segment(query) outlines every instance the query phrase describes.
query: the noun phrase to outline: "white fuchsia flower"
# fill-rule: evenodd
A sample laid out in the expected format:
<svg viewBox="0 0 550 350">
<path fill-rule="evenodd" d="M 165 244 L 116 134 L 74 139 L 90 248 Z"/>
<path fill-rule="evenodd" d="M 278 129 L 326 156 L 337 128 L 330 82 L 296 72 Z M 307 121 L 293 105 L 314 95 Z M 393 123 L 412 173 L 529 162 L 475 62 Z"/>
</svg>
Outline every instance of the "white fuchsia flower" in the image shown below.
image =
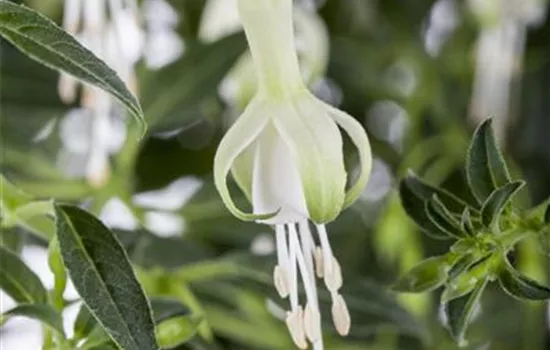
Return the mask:
<svg viewBox="0 0 550 350">
<path fill-rule="evenodd" d="M 342 285 L 342 276 L 340 266 L 331 249 L 325 225 L 337 217 L 341 211 L 357 199 L 368 181 L 371 168 L 371 152 L 367 136 L 361 124 L 347 114 L 321 101 L 309 92 L 301 77 L 294 42 L 292 23 L 292 0 L 238 0 L 238 9 L 250 48 L 258 80 L 257 92 L 242 114 L 221 141 L 214 162 L 215 184 L 226 206 L 234 215 L 243 220 L 253 220 L 275 226 L 278 264 L 274 268 L 274 284 L 281 297 L 290 299 L 290 309 L 287 313 L 286 322 L 293 340 L 299 348 L 307 348 L 309 339 L 315 349 L 322 349 L 321 320 L 318 303 L 315 276 L 323 279 L 332 297 L 332 317 L 337 331 L 343 336 L 349 332 L 350 318 L 345 301 L 339 291 Z M 347 175 L 344 164 L 343 145 L 339 127 L 343 129 L 359 151 L 361 171 L 357 179 L 346 192 Z M 245 213 L 235 205 L 227 185 L 227 177 L 230 171 L 237 182 L 252 204 L 253 213 Z M 301 276 L 307 300 L 301 304 L 298 293 L 298 276 Z M 315 242 L 309 222 L 316 228 L 319 243 Z"/>
<path fill-rule="evenodd" d="M 137 0 L 96 0 L 92 1 L 76 0 L 65 0 L 64 7 L 63 26 L 65 30 L 74 35 L 80 42 L 111 66 L 136 94 L 137 86 L 133 66 L 142 55 L 143 41 L 143 34 L 138 22 Z M 70 130 L 71 138 L 76 137 L 87 140 L 88 146 L 84 153 L 86 158 L 85 173 L 91 186 L 100 187 L 106 183 L 110 174 L 109 163 L 109 154 L 116 152 L 122 146 L 127 130 L 113 119 L 118 114 L 122 114 L 120 107 L 106 92 L 89 85 L 83 85 L 81 104 L 83 108 L 71 111 L 66 119 L 82 120 L 90 117 L 93 121 L 89 127 L 83 128 L 69 121 L 64 124 L 76 126 Z M 59 96 L 65 103 L 73 103 L 77 96 L 78 81 L 74 77 L 61 72 L 58 87 Z M 70 140 L 63 139 L 67 151 L 79 158 L 83 152 L 75 152 L 71 149 Z M 72 132 L 78 130 L 82 131 L 76 135 Z"/>
</svg>

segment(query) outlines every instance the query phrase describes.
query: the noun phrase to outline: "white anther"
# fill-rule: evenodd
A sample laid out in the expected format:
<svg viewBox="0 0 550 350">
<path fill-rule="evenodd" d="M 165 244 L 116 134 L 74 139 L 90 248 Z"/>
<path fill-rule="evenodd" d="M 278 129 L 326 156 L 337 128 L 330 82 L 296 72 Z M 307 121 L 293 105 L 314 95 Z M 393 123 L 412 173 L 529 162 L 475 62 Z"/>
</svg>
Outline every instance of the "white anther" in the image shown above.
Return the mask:
<svg viewBox="0 0 550 350">
<path fill-rule="evenodd" d="M 285 269 L 280 267 L 279 265 L 276 265 L 274 269 L 274 284 L 276 288 L 277 291 L 282 298 L 286 298 L 289 294 L 290 293 L 289 286 L 288 276 Z"/>
<path fill-rule="evenodd" d="M 317 246 L 315 249 L 314 253 L 315 265 L 315 271 L 318 278 L 323 278 L 324 274 L 323 252 L 321 247 Z"/>
<path fill-rule="evenodd" d="M 304 322 L 305 333 L 308 339 L 313 343 L 321 338 L 321 320 L 319 310 L 310 303 L 309 302 L 306 306 L 304 313 L 304 318 L 303 322 Z"/>
<path fill-rule="evenodd" d="M 351 325 L 351 321 L 348 309 L 344 299 L 340 294 L 333 294 L 332 315 L 334 325 L 340 335 L 345 336 L 349 333 L 350 325 Z"/>
<path fill-rule="evenodd" d="M 337 292 L 342 286 L 343 282 L 340 265 L 334 256 L 331 260 L 332 264 L 330 269 L 325 268 L 325 275 L 324 277 L 325 283 L 329 291 L 333 293 Z"/>
<path fill-rule="evenodd" d="M 286 323 L 292 338 L 295 344 L 301 349 L 306 349 L 308 346 L 304 329 L 303 318 L 303 312 L 301 306 L 300 306 L 295 310 L 287 313 Z"/>
</svg>

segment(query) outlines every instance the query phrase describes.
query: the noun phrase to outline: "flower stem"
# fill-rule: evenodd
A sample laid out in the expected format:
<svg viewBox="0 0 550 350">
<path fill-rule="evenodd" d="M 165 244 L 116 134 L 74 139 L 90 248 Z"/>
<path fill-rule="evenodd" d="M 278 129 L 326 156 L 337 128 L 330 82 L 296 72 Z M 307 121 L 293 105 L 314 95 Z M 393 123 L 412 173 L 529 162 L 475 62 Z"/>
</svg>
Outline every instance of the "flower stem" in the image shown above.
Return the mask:
<svg viewBox="0 0 550 350">
<path fill-rule="evenodd" d="M 258 92 L 272 98 L 278 98 L 292 94 L 305 88 L 300 75 L 298 60 L 295 48 L 292 18 L 292 0 L 238 0 L 238 10 L 246 35 L 251 52 L 258 79 Z"/>
</svg>

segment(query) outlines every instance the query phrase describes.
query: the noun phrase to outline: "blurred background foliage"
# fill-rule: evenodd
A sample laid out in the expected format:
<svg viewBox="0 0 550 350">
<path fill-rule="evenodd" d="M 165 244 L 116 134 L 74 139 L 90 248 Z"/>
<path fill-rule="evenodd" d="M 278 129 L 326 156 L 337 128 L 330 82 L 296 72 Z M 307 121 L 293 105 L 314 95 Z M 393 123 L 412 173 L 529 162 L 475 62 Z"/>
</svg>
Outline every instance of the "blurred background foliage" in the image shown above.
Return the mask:
<svg viewBox="0 0 550 350">
<path fill-rule="evenodd" d="M 0 41 L 1 166 L 3 174 L 17 187 L 39 198 L 51 198 L 80 203 L 117 228 L 149 296 L 172 296 L 205 317 L 196 336 L 180 349 L 290 349 L 292 345 L 285 326 L 270 313 L 280 301 L 271 283 L 273 240 L 269 227 L 237 221 L 224 207 L 213 186 L 211 176 L 214 153 L 224 131 L 245 102 L 232 103 L 220 95 L 220 84 L 247 46 L 242 33 L 228 34 L 212 41 L 198 38 L 206 0 L 169 0 L 178 18 L 174 29 L 184 45 L 183 53 L 169 64 L 155 70 L 142 61 L 136 63 L 140 99 L 150 132 L 139 144 L 130 125 L 123 148 L 111 157 L 112 175 L 105 187 L 93 187 L 82 177 L 66 175 L 59 167 L 59 152 L 63 147 L 62 118 L 78 104 L 65 105 L 57 95 L 58 74 L 30 60 L 4 41 Z M 335 254 L 341 261 L 345 281 L 343 292 L 348 302 L 353 323 L 349 338 L 331 337 L 332 325 L 325 326 L 328 349 L 456 349 L 444 326 L 436 293 L 417 295 L 395 295 L 386 288 L 397 276 L 423 258 L 448 251 L 449 243 L 425 237 L 403 213 L 396 191 L 398 181 L 410 168 L 429 182 L 468 197 L 462 170 L 468 140 L 480 117 L 472 106 L 476 81 L 482 74 L 476 69 L 478 40 L 493 24 L 472 10 L 479 1 L 427 0 L 326 0 L 305 1 L 321 18 L 328 32 L 329 48 L 327 69 L 311 85 L 316 93 L 357 118 L 365 127 L 372 143 L 375 160 L 371 180 L 361 199 L 329 226 Z M 527 179 L 530 192 L 525 199 L 535 205 L 550 196 L 550 20 L 544 15 L 548 3 L 538 1 L 541 20 L 534 24 L 520 18 L 516 24 L 523 29 L 523 46 L 515 53 L 504 114 L 494 116 L 501 126 L 499 135 L 515 176 Z M 468 334 L 470 349 L 546 349 L 550 347 L 548 304 L 518 302 L 507 297 L 500 289 L 491 288 L 483 295 L 482 306 Z M 540 243 L 527 241 L 514 254 L 522 271 L 543 281 L 550 281 L 550 259 L 535 248 Z M 15 250 L 31 245 L 46 247 L 46 241 L 19 228 L 2 230 L 2 241 Z M 63 11 L 62 1 L 26 0 L 26 4 L 60 23 Z M 142 193 L 168 189 L 185 187 L 178 200 L 151 205 Z M 144 228 L 124 227 L 111 217 L 123 215 L 113 209 L 125 205 Z M 500 65 L 498 45 L 491 65 Z M 348 153 L 349 163 L 354 165 L 357 155 Z M 519 3 L 485 0 L 489 3 Z M 480 99 L 492 99 L 489 92 Z M 167 222 L 174 225 L 165 233 Z"/>
</svg>

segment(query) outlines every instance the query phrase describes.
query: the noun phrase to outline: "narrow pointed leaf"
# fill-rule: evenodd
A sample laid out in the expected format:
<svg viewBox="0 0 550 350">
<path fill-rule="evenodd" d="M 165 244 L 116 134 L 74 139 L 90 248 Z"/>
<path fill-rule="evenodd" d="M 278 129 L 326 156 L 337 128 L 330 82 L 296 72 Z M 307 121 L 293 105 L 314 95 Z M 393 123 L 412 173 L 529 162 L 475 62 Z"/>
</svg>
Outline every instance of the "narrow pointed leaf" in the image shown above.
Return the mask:
<svg viewBox="0 0 550 350">
<path fill-rule="evenodd" d="M 526 184 L 522 181 L 515 181 L 509 183 L 498 189 L 493 192 L 487 199 L 484 203 L 482 209 L 481 214 L 482 222 L 486 227 L 490 227 L 494 225 L 499 219 L 501 213 L 514 195 Z"/>
<path fill-rule="evenodd" d="M 92 215 L 85 211 L 76 207 L 68 205 L 56 205 L 57 233 L 62 256 L 71 278 L 77 290 L 93 315 L 120 347 L 126 349 L 157 350 L 154 332 L 154 325 L 148 301 L 136 278 L 127 256 L 122 246 L 111 231 Z"/>
<path fill-rule="evenodd" d="M 470 212 L 468 208 L 465 208 L 462 214 L 461 219 L 461 227 L 462 231 L 473 237 L 476 233 L 476 231 L 472 222 Z"/>
<path fill-rule="evenodd" d="M 510 295 L 515 298 L 522 300 L 545 300 L 550 299 L 550 288 L 541 284 L 538 282 L 523 275 L 512 267 L 507 261 L 505 266 L 498 275 L 500 286 Z"/>
<path fill-rule="evenodd" d="M 50 68 L 63 71 L 79 79 L 103 89 L 121 102 L 130 112 L 140 125 L 144 133 L 145 125 L 140 105 L 134 96 L 126 87 L 116 73 L 90 51 L 83 46 L 73 37 L 49 19 L 31 9 L 8 1 L 0 0 L 0 35 L 30 57 Z"/>
<path fill-rule="evenodd" d="M 446 256 L 442 256 L 440 257 L 428 258 L 413 267 L 398 279 L 392 286 L 392 290 L 399 292 L 412 293 L 419 293 L 429 291 L 437 288 L 443 284 L 447 278 L 447 274 L 446 271 L 449 267 Z"/>
<path fill-rule="evenodd" d="M 452 215 L 444 205 L 434 193 L 432 198 L 425 203 L 425 210 L 428 217 L 435 226 L 446 233 L 450 236 L 456 238 L 460 238 L 466 235 L 461 231 L 460 224 Z"/>
<path fill-rule="evenodd" d="M 441 303 L 444 304 L 450 301 L 461 297 L 469 293 L 477 286 L 480 281 L 488 279 L 493 263 L 492 255 L 488 255 L 472 263 L 467 270 L 463 270 L 460 274 L 453 272 L 456 276 L 449 280 L 441 296 Z"/>
<path fill-rule="evenodd" d="M 488 119 L 479 126 L 474 134 L 467 154 L 466 163 L 466 175 L 469 186 L 473 194 L 480 204 L 484 202 L 494 191 L 510 182 L 510 176 L 506 165 L 502 155 L 497 145 L 491 126 L 491 119 Z"/>
<path fill-rule="evenodd" d="M 47 292 L 39 278 L 20 258 L 20 257 L 4 247 L 0 245 L 0 288 L 13 299 L 17 302 L 22 303 L 47 303 Z"/>
<path fill-rule="evenodd" d="M 436 190 L 433 188 L 421 182 L 414 174 L 410 173 L 400 183 L 399 188 L 399 192 L 402 204 L 409 217 L 429 236 L 435 239 L 449 239 L 448 234 L 433 223 L 428 216 L 425 210 L 425 203 L 432 197 Z"/>
<path fill-rule="evenodd" d="M 19 316 L 33 319 L 39 321 L 45 325 L 62 334 L 64 334 L 63 324 L 61 316 L 54 308 L 47 304 L 21 304 L 9 310 L 2 314 L 2 321 L 10 318 Z"/>
<path fill-rule="evenodd" d="M 465 334 L 468 326 L 471 322 L 474 311 L 488 282 L 488 278 L 478 282 L 474 290 L 469 294 L 451 301 L 445 305 L 445 311 L 447 315 L 448 327 L 451 335 L 460 346 L 465 345 Z"/>
<path fill-rule="evenodd" d="M 468 254 L 465 254 L 456 261 L 452 266 L 448 273 L 449 279 L 453 279 L 465 271 L 477 261 L 480 260 L 479 256 L 476 254 L 470 253 L 466 253 Z"/>
</svg>

